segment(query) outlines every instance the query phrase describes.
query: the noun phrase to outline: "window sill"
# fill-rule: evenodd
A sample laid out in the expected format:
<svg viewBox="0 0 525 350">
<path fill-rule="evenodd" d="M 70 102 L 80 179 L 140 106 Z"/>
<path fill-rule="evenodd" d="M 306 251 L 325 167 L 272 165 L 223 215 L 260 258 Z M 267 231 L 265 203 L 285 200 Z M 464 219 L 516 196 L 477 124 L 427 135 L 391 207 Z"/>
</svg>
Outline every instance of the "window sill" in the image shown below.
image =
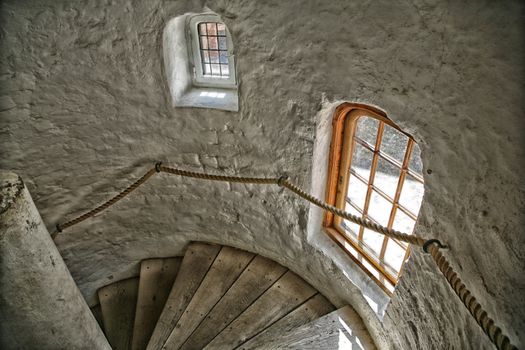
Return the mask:
<svg viewBox="0 0 525 350">
<path fill-rule="evenodd" d="M 323 228 L 326 234 L 345 251 L 345 252 L 377 285 L 391 298 L 394 293 L 391 291 L 382 283 L 364 266 L 362 264 L 349 250 L 352 249 L 358 251 L 353 245 L 343 238 L 342 234 L 334 228 L 325 226 Z M 365 257 L 362 258 L 365 259 Z"/>
<path fill-rule="evenodd" d="M 176 107 L 187 107 L 208 108 L 232 111 L 238 111 L 238 99 L 237 90 L 218 88 L 192 87 L 188 91 L 180 96 L 173 98 L 173 105 Z"/>
</svg>

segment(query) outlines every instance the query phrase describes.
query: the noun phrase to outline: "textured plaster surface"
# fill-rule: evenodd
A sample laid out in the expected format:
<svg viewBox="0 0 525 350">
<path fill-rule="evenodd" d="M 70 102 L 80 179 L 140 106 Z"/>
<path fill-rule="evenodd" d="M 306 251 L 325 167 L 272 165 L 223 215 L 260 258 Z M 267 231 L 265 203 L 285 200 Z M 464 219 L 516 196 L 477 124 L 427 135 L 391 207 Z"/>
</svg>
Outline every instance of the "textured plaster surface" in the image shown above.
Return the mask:
<svg viewBox="0 0 525 350">
<path fill-rule="evenodd" d="M 172 99 L 172 105 L 178 107 L 190 107 L 211 108 L 238 112 L 238 90 L 237 85 L 226 88 L 222 87 L 201 87 L 194 84 L 192 73 L 193 69 L 191 62 L 196 60 L 193 56 L 192 46 L 189 42 L 191 37 L 188 32 L 188 28 L 192 14 L 188 13 L 169 20 L 165 25 L 163 33 L 162 47 L 164 64 L 164 70 L 167 82 Z M 231 35 L 228 35 L 228 47 L 232 50 L 233 45 L 231 41 Z M 204 20 L 207 21 L 221 21 L 219 17 L 213 17 Z M 198 42 L 194 50 L 198 50 Z"/>
<path fill-rule="evenodd" d="M 106 339 L 62 259 L 47 230 L 22 180 L 16 174 L 0 171 L 0 262 L 0 349 L 111 349 Z"/>
<path fill-rule="evenodd" d="M 522 174 L 524 162 L 523 4 L 518 1 L 346 1 L 257 1 L 253 0 L 209 1 L 27 1 L 3 1 L 0 6 L 0 168 L 9 168 L 23 177 L 48 228 L 67 217 L 78 215 L 124 188 L 158 159 L 192 170 L 245 175 L 272 175 L 286 173 L 306 189 L 312 185 L 312 162 L 319 111 L 328 103 L 342 100 L 377 105 L 417 140 L 422 148 L 425 170 L 426 192 L 416 231 L 423 236 L 439 238 L 453 248 L 446 254 L 479 300 L 519 347 L 525 345 L 525 304 L 523 211 L 525 185 Z M 202 182 L 161 174 L 110 210 L 64 232 L 56 242 L 75 280 L 91 304 L 98 287 L 138 273 L 138 261 L 147 257 L 180 255 L 189 240 L 201 240 L 237 246 L 269 257 L 296 271 L 339 306 L 349 302 L 362 317 L 382 349 L 491 349 L 490 344 L 444 282 L 429 257 L 414 251 L 382 324 L 341 267 L 344 259 L 332 259 L 307 238 L 323 232 L 307 227 L 309 206 L 277 187 Z M 187 12 L 200 12 L 204 4 L 223 17 L 233 36 L 239 82 L 239 112 L 171 107 L 162 61 L 162 31 L 169 19 Z"/>
</svg>

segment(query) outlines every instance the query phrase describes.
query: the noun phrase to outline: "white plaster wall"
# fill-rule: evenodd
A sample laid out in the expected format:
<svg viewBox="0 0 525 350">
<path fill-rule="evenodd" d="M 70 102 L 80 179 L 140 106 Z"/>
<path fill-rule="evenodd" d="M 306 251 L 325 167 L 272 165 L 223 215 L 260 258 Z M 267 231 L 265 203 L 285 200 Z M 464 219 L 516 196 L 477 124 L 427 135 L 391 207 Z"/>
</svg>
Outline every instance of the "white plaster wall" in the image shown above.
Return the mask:
<svg viewBox="0 0 525 350">
<path fill-rule="evenodd" d="M 525 184 L 520 172 L 524 165 L 523 6 L 521 2 L 466 1 L 451 3 L 444 1 L 257 1 L 253 0 L 209 1 L 7 1 L 0 3 L 0 166 L 22 175 L 48 227 L 91 208 L 130 183 L 158 159 L 187 168 L 230 174 L 269 175 L 288 173 L 303 187 L 310 188 L 313 150 L 318 112 L 324 103 L 342 100 L 370 103 L 382 107 L 394 121 L 414 135 L 422 148 L 426 175 L 426 193 L 417 230 L 424 237 L 436 237 L 453 246 L 447 255 L 481 302 L 519 347 L 525 344 L 524 254 L 523 213 Z M 293 268 L 338 305 L 348 302 L 359 312 L 382 349 L 490 349 L 491 345 L 446 285 L 428 257 L 414 252 L 382 324 L 336 262 L 312 246 L 307 239 L 308 206 L 279 188 L 199 182 L 161 174 L 114 208 L 64 232 L 56 242 L 81 290 L 91 304 L 97 287 L 137 273 L 140 258 L 178 255 L 189 240 L 203 240 L 233 245 L 258 252 Z M 239 113 L 187 108 L 172 109 L 163 70 L 161 42 L 164 25 L 170 18 L 192 11 L 199 12 L 205 4 L 222 16 L 231 31 L 236 50 L 240 105 Z"/>
</svg>

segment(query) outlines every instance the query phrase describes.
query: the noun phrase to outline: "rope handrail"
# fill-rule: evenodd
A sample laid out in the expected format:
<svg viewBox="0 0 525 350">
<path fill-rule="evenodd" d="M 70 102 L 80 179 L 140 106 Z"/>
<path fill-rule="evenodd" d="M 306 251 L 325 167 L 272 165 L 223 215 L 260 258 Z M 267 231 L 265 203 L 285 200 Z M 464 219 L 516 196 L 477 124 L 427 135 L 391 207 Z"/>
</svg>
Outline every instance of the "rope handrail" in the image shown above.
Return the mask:
<svg viewBox="0 0 525 350">
<path fill-rule="evenodd" d="M 135 190 L 150 179 L 154 174 L 162 172 L 187 177 L 215 181 L 231 182 L 264 185 L 276 184 L 289 190 L 309 202 L 340 217 L 389 237 L 421 247 L 425 252 L 430 254 L 438 268 L 445 278 L 450 286 L 491 341 L 499 350 L 517 350 L 517 346 L 511 345 L 510 340 L 494 322 L 463 283 L 439 249 L 447 247 L 436 239 L 425 239 L 419 236 L 405 233 L 382 226 L 364 218 L 356 216 L 327 203 L 305 191 L 293 183 L 285 176 L 271 178 L 218 175 L 189 171 L 167 166 L 163 166 L 161 162 L 157 162 L 154 167 L 148 170 L 144 175 L 118 194 L 100 205 L 73 219 L 56 225 L 56 230 L 50 235 L 53 239 L 65 229 L 75 225 L 105 210 Z"/>
</svg>

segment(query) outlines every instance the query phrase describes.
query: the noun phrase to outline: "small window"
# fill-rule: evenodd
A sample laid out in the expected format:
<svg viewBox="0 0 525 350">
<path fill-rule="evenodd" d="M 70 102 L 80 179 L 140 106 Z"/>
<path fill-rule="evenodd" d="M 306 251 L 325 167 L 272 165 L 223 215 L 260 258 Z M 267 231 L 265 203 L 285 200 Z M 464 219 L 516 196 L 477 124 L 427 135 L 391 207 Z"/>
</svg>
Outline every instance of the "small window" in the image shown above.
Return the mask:
<svg viewBox="0 0 525 350">
<path fill-rule="evenodd" d="M 189 13 L 170 19 L 165 26 L 163 34 L 163 46 L 164 70 L 171 97 L 172 105 L 176 107 L 187 107 L 210 108 L 235 112 L 239 110 L 238 86 L 236 79 L 235 63 L 232 39 L 227 27 L 222 21 L 219 15 L 212 12 L 197 14 Z"/>
<path fill-rule="evenodd" d="M 387 227 L 412 234 L 423 198 L 424 187 L 420 149 L 412 137 L 401 130 L 380 111 L 372 108 L 360 105 L 344 104 L 337 109 L 334 121 L 334 129 L 330 159 L 330 170 L 327 195 L 328 202 L 339 208 Z M 408 244 L 392 239 L 328 213 L 325 218 L 325 227 L 332 238 L 390 295 L 393 291 L 403 270 L 403 265 L 410 255 L 410 248 Z"/>
<path fill-rule="evenodd" d="M 194 78 L 194 83 L 199 86 L 216 87 L 236 87 L 233 48 L 230 34 L 225 24 L 220 21 L 218 15 L 208 14 L 197 15 L 192 16 L 190 20 L 190 37 L 193 54 Z"/>
<path fill-rule="evenodd" d="M 224 24 L 216 22 L 202 22 L 198 24 L 199 44 L 203 76 L 209 78 L 229 78 L 229 64 L 227 38 Z"/>
</svg>

